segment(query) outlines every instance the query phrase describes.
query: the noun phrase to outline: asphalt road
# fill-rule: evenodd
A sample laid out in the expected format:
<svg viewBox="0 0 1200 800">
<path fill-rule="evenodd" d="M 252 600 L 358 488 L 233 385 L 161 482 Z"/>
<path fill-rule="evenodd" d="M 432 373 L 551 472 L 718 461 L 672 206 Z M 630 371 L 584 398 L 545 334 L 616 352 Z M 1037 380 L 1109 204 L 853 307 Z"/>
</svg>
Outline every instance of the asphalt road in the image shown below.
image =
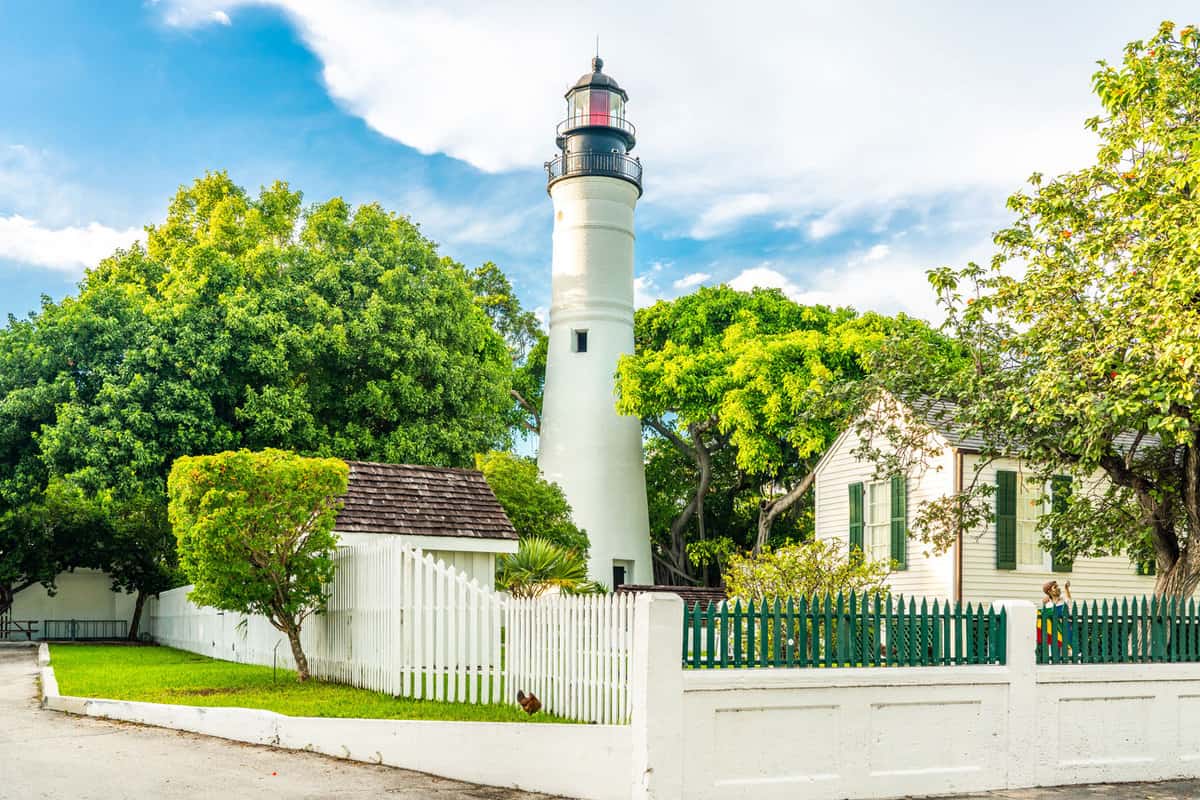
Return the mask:
<svg viewBox="0 0 1200 800">
<path fill-rule="evenodd" d="M 36 649 L 0 644 L 0 796 L 3 800 L 157 798 L 172 800 L 179 798 L 432 798 L 436 800 L 531 800 L 548 796 L 500 788 L 478 786 L 392 768 L 349 762 L 318 755 L 242 744 L 192 734 L 62 714 L 38 707 Z"/>
<path fill-rule="evenodd" d="M 186 733 L 68 715 L 39 709 L 36 699 L 36 649 L 0 644 L 0 800 L 156 798 L 375 798 L 380 796 L 442 800 L 547 800 L 547 796 L 500 788 L 478 786 L 398 769 L 349 762 L 313 754 L 248 745 Z M 1190 800 L 1200 797 L 1200 780 L 1159 783 L 1029 789 L 944 797 L 940 800 Z"/>
</svg>

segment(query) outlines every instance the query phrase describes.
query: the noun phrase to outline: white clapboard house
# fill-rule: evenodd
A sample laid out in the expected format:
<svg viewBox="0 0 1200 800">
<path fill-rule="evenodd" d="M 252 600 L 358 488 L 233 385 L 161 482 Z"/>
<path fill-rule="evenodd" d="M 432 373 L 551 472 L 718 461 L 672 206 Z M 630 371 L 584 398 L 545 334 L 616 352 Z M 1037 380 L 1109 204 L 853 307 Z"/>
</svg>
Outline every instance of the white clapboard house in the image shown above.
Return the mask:
<svg viewBox="0 0 1200 800">
<path fill-rule="evenodd" d="M 983 443 L 978 437 L 955 432 L 943 405 L 919 416 L 932 431 L 932 455 L 920 473 L 875 480 L 876 464 L 854 457 L 860 441 L 854 424 L 839 436 L 815 468 L 815 525 L 817 538 L 860 546 L 869 558 L 894 560 L 899 566 L 888 579 L 893 592 L 908 596 L 955 599 L 976 602 L 1010 598 L 1039 601 L 1046 580 L 1071 581 L 1071 593 L 1077 600 L 1151 594 L 1155 582 L 1150 570 L 1139 568 L 1124 555 L 1098 558 L 1056 559 L 1040 545 L 1039 518 L 1072 488 L 1070 476 L 1056 476 L 1047 487 L 1034 479 L 1018 456 L 991 460 L 975 475 Z M 908 535 L 914 515 L 921 503 L 951 495 L 974 480 L 995 484 L 995 520 L 981 529 L 960 531 L 953 546 L 941 554 L 930 553 L 924 543 Z"/>
<path fill-rule="evenodd" d="M 445 562 L 487 588 L 493 585 L 497 554 L 517 552 L 518 536 L 481 472 L 475 470 L 349 461 L 348 491 L 334 527 L 341 545 L 347 546 L 392 537 Z M 39 585 L 18 593 L 8 619 L 35 623 L 35 638 L 91 638 L 124 636 L 133 615 L 135 595 L 112 591 L 109 576 L 101 571 L 81 569 L 57 576 L 57 592 L 52 596 Z M 7 638 L 26 638 L 24 634 L 10 631 Z M 148 632 L 148 611 L 143 617 L 143 631 Z"/>
</svg>

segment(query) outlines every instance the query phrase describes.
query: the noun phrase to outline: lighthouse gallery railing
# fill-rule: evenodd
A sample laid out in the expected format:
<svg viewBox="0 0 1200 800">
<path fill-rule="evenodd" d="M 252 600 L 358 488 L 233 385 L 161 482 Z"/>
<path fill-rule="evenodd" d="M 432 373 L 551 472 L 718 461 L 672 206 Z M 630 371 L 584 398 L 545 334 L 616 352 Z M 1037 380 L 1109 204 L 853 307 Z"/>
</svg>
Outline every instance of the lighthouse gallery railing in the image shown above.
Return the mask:
<svg viewBox="0 0 1200 800">
<path fill-rule="evenodd" d="M 583 175 L 594 175 L 619 178 L 630 182 L 637 186 L 640 194 L 642 185 L 642 166 L 639 160 L 622 153 L 603 153 L 586 152 L 562 155 L 545 164 L 549 186 L 565 178 Z"/>
</svg>

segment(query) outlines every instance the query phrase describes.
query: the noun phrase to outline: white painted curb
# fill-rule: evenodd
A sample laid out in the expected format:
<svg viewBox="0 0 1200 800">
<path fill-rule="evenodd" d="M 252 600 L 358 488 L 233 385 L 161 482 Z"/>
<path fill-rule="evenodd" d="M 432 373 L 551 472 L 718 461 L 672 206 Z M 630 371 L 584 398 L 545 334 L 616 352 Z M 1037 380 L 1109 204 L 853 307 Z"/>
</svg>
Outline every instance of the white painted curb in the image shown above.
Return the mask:
<svg viewBox="0 0 1200 800">
<path fill-rule="evenodd" d="M 334 757 L 413 770 L 474 783 L 546 793 L 589 800 L 626 800 L 631 796 L 628 777 L 632 755 L 630 726 L 459 722 L 342 718 L 291 717 L 256 709 L 188 706 L 61 696 L 52 666 L 42 667 L 43 707 L 50 710 L 174 729 L 241 742 L 319 753 Z"/>
<path fill-rule="evenodd" d="M 38 644 L 38 663 L 40 667 L 47 667 L 50 663 L 50 652 L 47 643 L 42 642 Z"/>
</svg>

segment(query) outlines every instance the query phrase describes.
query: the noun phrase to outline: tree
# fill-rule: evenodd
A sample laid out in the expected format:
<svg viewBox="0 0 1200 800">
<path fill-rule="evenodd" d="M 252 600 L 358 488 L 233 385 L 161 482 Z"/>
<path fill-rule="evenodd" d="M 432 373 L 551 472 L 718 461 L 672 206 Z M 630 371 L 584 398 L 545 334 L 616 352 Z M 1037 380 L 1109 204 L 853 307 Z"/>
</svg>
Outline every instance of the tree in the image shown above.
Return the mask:
<svg viewBox="0 0 1200 800">
<path fill-rule="evenodd" d="M 561 547 L 544 539 L 533 537 L 521 540 L 517 553 L 499 556 L 497 568 L 497 587 L 517 597 L 529 598 L 538 597 L 553 589 L 569 593 L 589 593 L 599 590 L 598 586 L 588 580 L 586 558 L 578 552 Z"/>
<path fill-rule="evenodd" d="M 168 519 L 167 508 L 157 490 L 146 489 L 136 494 L 119 496 L 110 491 L 103 493 L 103 506 L 108 525 L 106 536 L 98 540 L 99 562 L 111 578 L 113 592 L 136 593 L 135 605 L 128 632 L 128 639 L 137 640 L 146 600 L 185 582 L 179 570 L 174 536 Z"/>
<path fill-rule="evenodd" d="M 707 507 L 722 453 L 731 454 L 723 484 L 757 496 L 756 527 L 750 545 L 757 552 L 769 545 L 773 524 L 808 496 L 816 461 L 851 417 L 871 353 L 893 337 L 937 338 L 924 323 L 901 316 L 894 318 L 797 304 L 776 290 L 735 291 L 723 286 L 701 289 L 691 295 L 640 310 L 635 319 L 635 355 L 622 358 L 618 370 L 619 411 L 641 417 L 645 426 L 667 441 L 689 462 L 694 478 L 687 502 L 677 512 L 655 555 L 657 564 L 671 580 L 696 581 L 688 560 L 688 532 L 694 521 L 698 541 L 709 539 Z"/>
<path fill-rule="evenodd" d="M 509 348 L 513 364 L 512 387 L 510 391 L 514 404 L 510 411 L 509 426 L 525 435 L 539 433 L 548 344 L 548 338 L 535 314 L 524 309 L 516 295 L 508 277 L 490 260 L 470 273 L 470 281 L 477 303 L 487 314 L 497 332 L 503 337 Z"/>
<path fill-rule="evenodd" d="M 333 578 L 335 567 L 332 557 L 337 543 L 333 528 L 340 501 L 347 489 L 348 467 L 341 459 L 304 458 L 288 452 L 268 449 L 257 453 L 245 450 L 178 459 L 171 471 L 168 487 L 170 520 L 177 538 L 180 566 L 195 586 L 189 596 L 195 603 L 237 613 L 262 615 L 288 638 L 301 683 L 311 676 L 299 637 L 306 617 L 323 611 L 327 600 L 326 588 Z"/>
<path fill-rule="evenodd" d="M 498 295 L 508 282 L 494 265 L 484 265 L 475 281 L 464 267 L 441 256 L 413 221 L 372 204 L 353 209 L 340 198 L 303 208 L 301 194 L 278 182 L 252 196 L 219 171 L 178 189 L 163 223 L 148 227 L 147 243 L 118 251 L 87 272 L 76 296 L 49 302 L 26 320 L 11 319 L 0 333 L 0 516 L 11 511 L 10 526 L 40 513 L 36 507 L 53 476 L 63 477 L 94 501 L 136 504 L 125 524 L 107 526 L 115 540 L 95 545 L 107 555 L 117 586 L 151 595 L 171 563 L 172 538 L 165 527 L 167 474 L 176 458 L 240 448 L 282 447 L 307 455 L 453 466 L 468 466 L 476 454 L 507 443 L 514 364 L 500 331 L 519 342 L 522 328 L 537 331 L 515 300 Z M 61 554 L 30 549 L 53 546 L 57 538 L 24 533 L 0 555 L 8 563 L 34 561 L 64 566 Z"/>
<path fill-rule="evenodd" d="M 773 600 L 777 598 L 809 598 L 853 592 L 870 595 L 888 595 L 886 580 L 892 569 L 891 563 L 867 559 L 857 550 L 849 554 L 838 540 L 814 540 L 790 545 L 755 555 L 732 555 L 725 576 L 725 585 L 729 596 L 748 601 Z"/>
<path fill-rule="evenodd" d="M 0 513 L 0 616 L 7 614 L 11 608 L 16 594 L 40 584 L 52 595 L 55 591 L 55 579 L 60 573 L 80 567 L 100 567 L 101 560 L 93 545 L 96 539 L 104 539 L 107 519 L 98 504 L 87 496 L 76 486 L 60 479 L 52 479 L 44 491 L 37 492 L 33 500 Z"/>
<path fill-rule="evenodd" d="M 1048 180 L 1035 173 L 1028 191 L 1015 193 L 1008 202 L 1016 220 L 995 235 L 997 251 L 990 268 L 937 269 L 929 277 L 948 313 L 947 329 L 971 351 L 971 367 L 948 374 L 925 368 L 903 351 L 886 355 L 892 365 L 906 364 L 913 371 L 883 368 L 894 379 L 890 391 L 907 402 L 929 392 L 956 402 L 952 423 L 985 437 L 985 458 L 1018 453 L 1042 479 L 1063 472 L 1085 482 L 1099 473 L 1107 479 L 1099 490 L 1072 492 L 1071 502 L 1043 518 L 1044 542 L 1072 555 L 1131 554 L 1137 561 L 1152 553 L 1157 569 L 1156 593 L 1190 597 L 1200 583 L 1200 257 L 1200 34 L 1165 22 L 1150 39 L 1129 43 L 1119 66 L 1102 62 L 1092 81 L 1104 113 L 1085 123 L 1100 139 L 1095 165 Z M 930 536 L 967 527 L 987 512 L 989 487 L 976 484 L 927 513 Z"/>
<path fill-rule="evenodd" d="M 488 483 L 521 539 L 538 538 L 586 557 L 589 549 L 589 542 L 586 532 L 576 527 L 572 520 L 571 509 L 560 487 L 542 478 L 535 461 L 506 452 L 493 452 L 476 458 L 476 468 L 482 471 Z"/>
</svg>

